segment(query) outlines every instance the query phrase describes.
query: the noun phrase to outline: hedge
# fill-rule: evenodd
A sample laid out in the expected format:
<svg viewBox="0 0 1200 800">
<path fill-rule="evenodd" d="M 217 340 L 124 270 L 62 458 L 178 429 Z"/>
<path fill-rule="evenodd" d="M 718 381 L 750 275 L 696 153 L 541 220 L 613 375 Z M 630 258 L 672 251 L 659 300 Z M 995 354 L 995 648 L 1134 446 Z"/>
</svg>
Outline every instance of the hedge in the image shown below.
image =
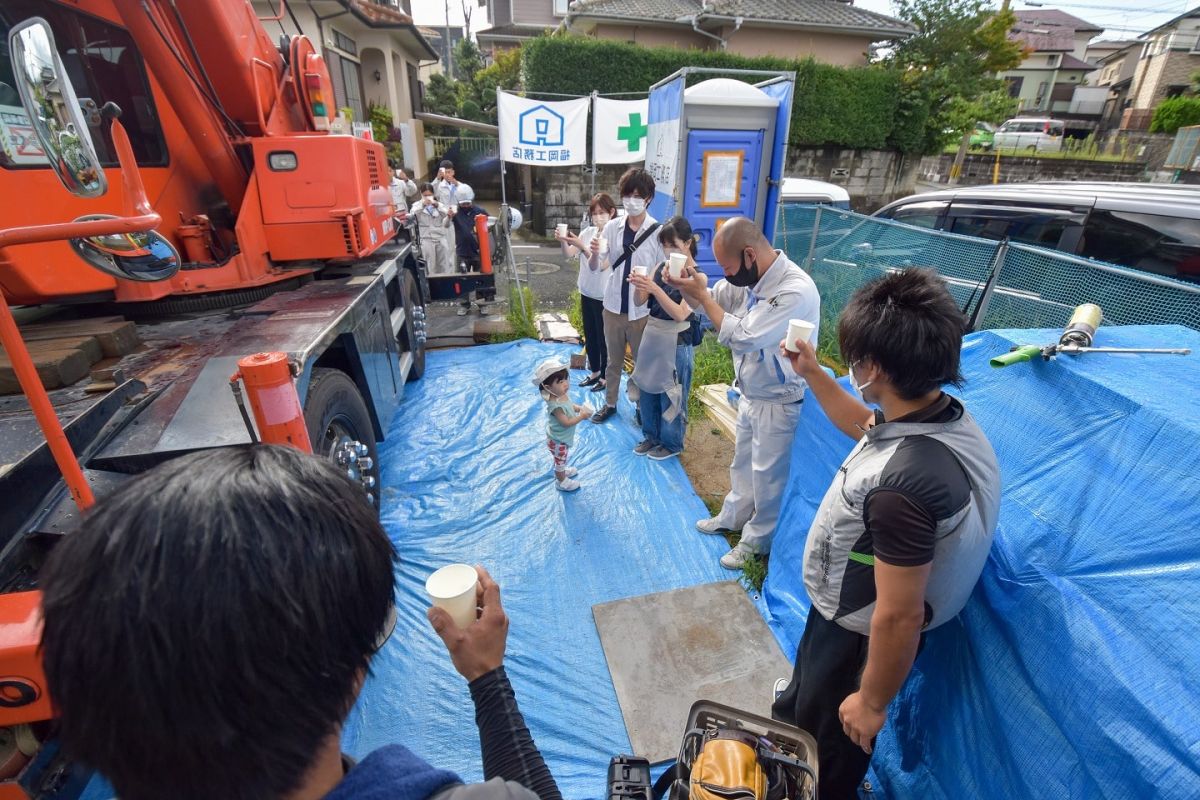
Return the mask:
<svg viewBox="0 0 1200 800">
<path fill-rule="evenodd" d="M 1153 113 L 1149 130 L 1152 134 L 1159 132 L 1173 134 L 1181 127 L 1191 126 L 1200 124 L 1200 97 L 1177 97 L 1163 100 Z"/>
<path fill-rule="evenodd" d="M 789 139 L 790 145 L 828 145 L 869 149 L 895 149 L 905 152 L 918 152 L 922 143 L 924 124 L 929 112 L 927 101 L 906 89 L 899 73 L 879 66 L 839 67 L 819 63 L 811 59 L 795 60 L 772 57 L 745 57 L 722 51 L 683 50 L 664 47 L 644 47 L 627 43 L 558 34 L 541 36 L 524 44 L 522 56 L 526 92 L 577 95 L 646 92 L 653 84 L 685 66 L 795 71 L 796 89 Z M 714 76 L 700 75 L 688 79 L 693 83 Z"/>
</svg>

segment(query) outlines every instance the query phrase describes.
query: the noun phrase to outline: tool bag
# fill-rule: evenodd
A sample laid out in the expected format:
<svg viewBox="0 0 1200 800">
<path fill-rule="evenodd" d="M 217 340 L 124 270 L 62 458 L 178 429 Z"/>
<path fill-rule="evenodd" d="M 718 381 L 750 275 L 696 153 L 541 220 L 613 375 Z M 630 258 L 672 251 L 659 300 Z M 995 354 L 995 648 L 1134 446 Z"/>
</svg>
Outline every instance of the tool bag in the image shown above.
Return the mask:
<svg viewBox="0 0 1200 800">
<path fill-rule="evenodd" d="M 723 728 L 712 730 L 692 729 L 686 733 L 677 762 L 662 775 L 653 787 L 653 799 L 660 800 L 665 796 L 672 800 L 780 800 L 797 797 L 807 774 L 810 787 L 815 785 L 815 778 L 810 767 L 802 761 L 787 755 L 769 741 L 746 731 Z"/>
</svg>

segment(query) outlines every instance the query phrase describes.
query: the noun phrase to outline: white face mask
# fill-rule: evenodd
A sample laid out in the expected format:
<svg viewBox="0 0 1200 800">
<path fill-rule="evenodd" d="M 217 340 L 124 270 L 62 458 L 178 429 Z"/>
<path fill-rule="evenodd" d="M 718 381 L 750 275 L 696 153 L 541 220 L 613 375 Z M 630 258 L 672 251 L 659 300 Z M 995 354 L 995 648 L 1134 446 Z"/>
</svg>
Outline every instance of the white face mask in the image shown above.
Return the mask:
<svg viewBox="0 0 1200 800">
<path fill-rule="evenodd" d="M 848 373 L 849 378 L 853 391 L 861 397 L 863 396 L 863 390 L 870 386 L 874 381 L 872 380 L 860 385 L 857 380 L 854 374 L 854 365 L 860 362 L 856 361 L 849 366 Z"/>
<path fill-rule="evenodd" d="M 627 214 L 631 216 L 638 216 L 645 212 L 646 208 L 646 202 L 643 198 L 629 197 L 623 197 L 622 202 L 623 206 Z"/>
<path fill-rule="evenodd" d="M 593 214 L 591 218 L 592 225 L 601 229 L 605 226 L 610 219 L 610 215 L 606 214 Z"/>
</svg>

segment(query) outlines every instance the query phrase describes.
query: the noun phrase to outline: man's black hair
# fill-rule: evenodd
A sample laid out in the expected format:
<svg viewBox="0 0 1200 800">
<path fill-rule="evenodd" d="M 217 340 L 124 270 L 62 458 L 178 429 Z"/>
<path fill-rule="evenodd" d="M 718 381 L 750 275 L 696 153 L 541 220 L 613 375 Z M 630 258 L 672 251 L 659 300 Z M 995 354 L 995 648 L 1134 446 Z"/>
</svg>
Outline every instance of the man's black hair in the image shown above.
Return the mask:
<svg viewBox="0 0 1200 800">
<path fill-rule="evenodd" d="M 207 451 L 174 459 L 138 477 L 107 498 L 51 554 L 42 572 L 45 671 L 58 714 L 65 752 L 107 776 L 121 800 L 256 800 L 285 797 L 299 786 L 320 747 L 345 719 L 387 619 L 394 595 L 394 550 L 361 490 L 326 461 L 283 447 L 258 446 Z"/>
<path fill-rule="evenodd" d="M 932 269 L 912 269 L 885 275 L 862 286 L 853 294 L 840 317 L 838 325 L 839 345 L 843 359 L 849 364 L 865 359 L 873 362 L 883 371 L 898 394 L 905 399 L 916 399 L 946 384 L 961 385 L 960 360 L 961 343 L 965 328 L 965 319 L 941 278 Z"/>
<path fill-rule="evenodd" d="M 433 185 L 429 182 L 424 182 L 420 184 L 419 193 L 424 194 L 422 193 L 428 192 L 436 194 L 436 190 Z"/>
<path fill-rule="evenodd" d="M 629 168 L 622 176 L 619 181 L 619 195 L 623 198 L 629 196 L 635 191 L 648 202 L 652 199 L 655 193 L 655 180 L 645 169 L 637 168 Z"/>
<path fill-rule="evenodd" d="M 440 162 L 439 168 L 455 169 L 453 162 L 447 159 Z"/>
</svg>

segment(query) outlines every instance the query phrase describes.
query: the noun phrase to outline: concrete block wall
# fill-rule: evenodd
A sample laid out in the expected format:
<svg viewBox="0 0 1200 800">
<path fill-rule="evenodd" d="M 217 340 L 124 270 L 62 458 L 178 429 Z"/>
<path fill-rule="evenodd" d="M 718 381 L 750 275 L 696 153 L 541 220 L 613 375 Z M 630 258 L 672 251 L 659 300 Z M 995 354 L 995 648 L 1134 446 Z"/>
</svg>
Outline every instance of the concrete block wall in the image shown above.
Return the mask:
<svg viewBox="0 0 1200 800">
<path fill-rule="evenodd" d="M 1000 182 L 1005 184 L 1041 181 L 1145 181 L 1149 179 L 1145 162 L 1109 162 L 1068 159 L 1046 159 L 1018 156 L 1001 156 Z M 993 155 L 967 155 L 959 182 L 963 186 L 992 184 L 995 160 Z M 953 153 L 922 158 L 919 171 L 922 180 L 943 183 L 947 182 L 954 159 Z"/>
</svg>

